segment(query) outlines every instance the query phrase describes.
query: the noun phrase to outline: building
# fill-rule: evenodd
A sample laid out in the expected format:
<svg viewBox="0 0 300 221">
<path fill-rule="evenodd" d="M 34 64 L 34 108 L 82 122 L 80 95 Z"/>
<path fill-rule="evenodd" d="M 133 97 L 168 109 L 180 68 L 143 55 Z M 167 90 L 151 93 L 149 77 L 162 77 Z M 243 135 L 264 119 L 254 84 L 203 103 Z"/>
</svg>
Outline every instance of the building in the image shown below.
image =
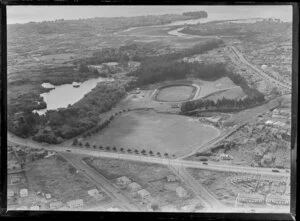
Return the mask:
<svg viewBox="0 0 300 221">
<path fill-rule="evenodd" d="M 133 192 L 134 192 L 142 189 L 141 185 L 135 182 L 133 182 L 128 185 L 128 186 L 132 193 Z"/>
<path fill-rule="evenodd" d="M 106 211 L 110 211 L 114 212 L 117 211 L 121 211 L 119 208 L 115 207 L 110 207 L 106 209 Z"/>
<path fill-rule="evenodd" d="M 187 196 L 187 192 L 184 188 L 180 186 L 181 187 L 177 187 L 176 190 L 177 197 L 178 196 L 181 198 L 183 198 Z"/>
<path fill-rule="evenodd" d="M 142 189 L 138 191 L 137 190 L 137 195 L 141 197 L 143 199 L 147 199 L 151 197 L 151 195 L 147 190 L 143 189 Z"/>
<path fill-rule="evenodd" d="M 12 184 L 12 185 L 20 183 L 21 179 L 19 176 L 12 176 L 10 180 L 10 184 Z"/>
<path fill-rule="evenodd" d="M 20 206 L 22 207 L 19 207 L 15 210 L 27 210 L 27 206 Z"/>
<path fill-rule="evenodd" d="M 13 190 L 8 189 L 7 192 L 7 197 L 9 198 L 13 197 L 15 193 L 14 192 Z"/>
<path fill-rule="evenodd" d="M 33 211 L 40 210 L 40 207 L 38 205 L 34 205 L 30 207 L 30 210 L 35 210 Z"/>
<path fill-rule="evenodd" d="M 20 197 L 27 197 L 28 195 L 28 190 L 26 189 L 21 189 L 20 192 Z"/>
<path fill-rule="evenodd" d="M 120 185 L 129 185 L 127 184 L 131 183 L 131 181 L 128 177 L 124 176 L 117 178 L 117 184 Z"/>
<path fill-rule="evenodd" d="M 256 193 L 239 193 L 237 198 L 237 202 L 243 203 L 254 204 L 263 204 L 264 202 L 264 196 Z"/>
<path fill-rule="evenodd" d="M 68 207 L 71 208 L 75 208 L 83 206 L 83 200 L 81 199 L 76 199 L 78 200 L 74 200 L 67 202 Z"/>
<path fill-rule="evenodd" d="M 221 160 L 232 160 L 233 158 L 233 157 L 227 154 L 221 154 L 220 157 Z"/>
<path fill-rule="evenodd" d="M 269 194 L 266 199 L 266 203 L 268 204 L 279 205 L 290 205 L 290 196 L 284 195 L 273 194 Z"/>
<path fill-rule="evenodd" d="M 59 201 L 55 202 L 50 203 L 49 207 L 50 205 L 50 209 L 57 209 L 62 207 L 63 205 L 63 203 Z"/>
<path fill-rule="evenodd" d="M 100 192 L 96 189 L 92 189 L 88 191 L 88 195 L 92 196 L 93 197 L 97 196 L 99 193 Z"/>
<path fill-rule="evenodd" d="M 175 182 L 179 180 L 180 179 L 176 176 L 172 174 L 173 175 L 168 175 L 166 178 L 168 183 L 169 182 Z"/>
<path fill-rule="evenodd" d="M 49 194 L 45 194 L 46 199 L 51 199 L 51 194 L 47 193 Z"/>
</svg>

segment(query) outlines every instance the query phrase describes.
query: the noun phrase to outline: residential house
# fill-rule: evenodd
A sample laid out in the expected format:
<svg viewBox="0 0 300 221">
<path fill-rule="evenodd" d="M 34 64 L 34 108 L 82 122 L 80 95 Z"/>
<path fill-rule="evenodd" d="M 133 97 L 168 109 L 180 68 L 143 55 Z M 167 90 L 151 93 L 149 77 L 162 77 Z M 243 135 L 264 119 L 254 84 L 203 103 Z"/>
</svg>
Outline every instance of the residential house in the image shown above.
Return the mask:
<svg viewBox="0 0 300 221">
<path fill-rule="evenodd" d="M 134 192 L 142 189 L 141 185 L 135 182 L 133 182 L 128 185 L 128 186 L 132 193 L 133 192 Z"/>
<path fill-rule="evenodd" d="M 117 178 L 117 184 L 120 185 L 129 185 L 127 184 L 131 183 L 131 181 L 128 177 L 124 176 Z"/>
<path fill-rule="evenodd" d="M 30 207 L 30 210 L 34 210 L 35 211 L 40 210 L 40 207 L 38 205 L 34 205 Z"/>
<path fill-rule="evenodd" d="M 67 202 L 68 207 L 71 208 L 75 208 L 83 206 L 83 200 L 81 199 L 76 199 L 78 200 L 74 200 Z"/>
<path fill-rule="evenodd" d="M 15 193 L 14 192 L 13 190 L 8 189 L 7 192 L 7 197 L 9 198 L 13 197 Z"/>
<path fill-rule="evenodd" d="M 263 204 L 264 202 L 264 196 L 257 193 L 240 193 L 237 198 L 237 201 L 242 203 L 257 204 Z"/>
<path fill-rule="evenodd" d="M 96 189 L 90 189 L 92 190 L 88 190 L 88 195 L 92 196 L 93 197 L 97 196 L 99 193 L 100 192 Z"/>
<path fill-rule="evenodd" d="M 143 199 L 147 199 L 151 197 L 151 195 L 147 190 L 143 189 L 142 189 L 138 191 L 137 190 L 137 195 L 141 197 Z"/>
<path fill-rule="evenodd" d="M 45 198 L 47 199 L 51 199 L 51 194 L 47 193 L 49 194 L 45 194 Z"/>
<path fill-rule="evenodd" d="M 290 196 L 284 195 L 273 194 L 269 194 L 266 199 L 266 203 L 268 204 L 279 205 L 290 205 Z"/>
<path fill-rule="evenodd" d="M 177 187 L 176 190 L 177 197 L 178 196 L 181 198 L 183 198 L 187 196 L 187 192 L 184 188 L 180 186 L 181 187 Z"/>
<path fill-rule="evenodd" d="M 63 203 L 59 201 L 55 202 L 50 203 L 50 209 L 57 209 L 62 207 L 63 205 Z"/>
<path fill-rule="evenodd" d="M 28 190 L 24 188 L 22 189 L 20 189 L 20 197 L 27 197 L 28 195 Z"/>
</svg>

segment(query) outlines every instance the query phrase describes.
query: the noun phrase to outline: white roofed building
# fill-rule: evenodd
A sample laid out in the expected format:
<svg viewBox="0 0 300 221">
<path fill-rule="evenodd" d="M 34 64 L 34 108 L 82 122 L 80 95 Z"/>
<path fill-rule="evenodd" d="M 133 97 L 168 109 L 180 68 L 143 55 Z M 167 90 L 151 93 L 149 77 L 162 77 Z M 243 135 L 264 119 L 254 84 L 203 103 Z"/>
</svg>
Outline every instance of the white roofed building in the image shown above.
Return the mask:
<svg viewBox="0 0 300 221">
<path fill-rule="evenodd" d="M 177 187 L 176 190 L 177 197 L 178 196 L 181 198 L 183 198 L 187 196 L 187 192 L 184 188 L 180 186 L 181 187 Z"/>
<path fill-rule="evenodd" d="M 131 183 L 131 181 L 128 177 L 124 176 L 117 178 L 117 184 L 120 185 L 129 185 L 127 184 Z"/>
</svg>

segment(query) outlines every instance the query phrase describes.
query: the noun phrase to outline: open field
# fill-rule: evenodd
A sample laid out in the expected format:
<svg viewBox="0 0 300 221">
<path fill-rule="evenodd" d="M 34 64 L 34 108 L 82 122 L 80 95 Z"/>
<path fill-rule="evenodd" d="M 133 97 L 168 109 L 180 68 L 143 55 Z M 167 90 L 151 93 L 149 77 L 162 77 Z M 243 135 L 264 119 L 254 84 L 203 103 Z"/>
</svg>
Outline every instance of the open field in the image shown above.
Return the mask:
<svg viewBox="0 0 300 221">
<path fill-rule="evenodd" d="M 159 89 L 155 98 L 158 101 L 169 101 L 173 102 L 184 101 L 189 100 L 193 98 L 195 94 L 196 88 L 192 86 L 188 85 L 169 85 L 171 86 L 166 86 L 162 88 Z"/>
<path fill-rule="evenodd" d="M 219 131 L 213 127 L 205 125 L 192 118 L 178 115 L 166 114 L 162 114 L 151 111 L 132 111 L 123 114 L 111 122 L 110 125 L 101 132 L 89 138 L 87 138 L 82 142 L 88 142 L 91 144 L 106 146 L 112 146 L 142 150 L 144 149 L 150 151 L 151 149 L 154 153 L 159 152 L 163 155 L 166 151 L 170 154 L 179 154 L 183 152 L 189 151 L 190 148 L 195 145 L 199 145 L 219 135 Z"/>
<path fill-rule="evenodd" d="M 212 100 L 216 102 L 217 100 L 221 100 L 222 98 L 229 99 L 235 99 L 237 100 L 242 99 L 246 96 L 247 96 L 241 88 L 237 86 L 227 90 L 218 92 L 215 93 L 206 97 L 205 99 L 210 100 Z"/>
<path fill-rule="evenodd" d="M 109 180 L 116 186 L 121 189 L 122 193 L 123 193 L 146 209 L 150 205 L 154 204 L 158 205 L 158 211 L 167 211 L 171 208 L 176 211 L 182 211 L 180 207 L 187 205 L 188 203 L 195 204 L 196 208 L 191 209 L 191 211 L 200 210 L 203 208 L 196 199 L 192 191 L 173 174 L 167 167 L 154 164 L 149 164 L 133 162 L 121 160 L 115 160 L 103 158 L 86 158 L 85 161 L 86 162 Z M 117 184 L 117 177 L 125 176 L 131 180 L 131 182 L 136 182 L 144 189 L 149 192 L 151 196 L 148 202 L 142 203 L 141 199 L 127 186 Z M 176 188 L 182 186 L 187 192 L 187 196 L 182 198 L 176 195 Z M 174 177 L 174 181 L 167 181 L 168 176 Z"/>
</svg>

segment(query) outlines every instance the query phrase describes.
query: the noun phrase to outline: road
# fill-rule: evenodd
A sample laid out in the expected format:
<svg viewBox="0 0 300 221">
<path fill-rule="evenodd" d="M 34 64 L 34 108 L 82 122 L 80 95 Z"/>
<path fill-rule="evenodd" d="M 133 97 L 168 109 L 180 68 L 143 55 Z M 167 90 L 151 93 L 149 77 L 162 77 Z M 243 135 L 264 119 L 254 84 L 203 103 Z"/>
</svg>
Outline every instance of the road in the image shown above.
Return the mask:
<svg viewBox="0 0 300 221">
<path fill-rule="evenodd" d="M 120 190 L 113 186 L 109 180 L 108 180 L 94 169 L 82 161 L 82 156 L 74 154 L 60 152 L 62 153 L 58 153 L 63 157 L 78 170 L 80 171 L 100 189 L 102 189 L 116 202 L 117 202 L 118 206 L 126 210 L 127 211 L 141 211 L 141 208 L 131 202 L 131 200 L 126 197 L 122 194 Z"/>
<path fill-rule="evenodd" d="M 291 90 L 291 85 L 289 85 L 278 80 L 272 77 L 265 73 L 261 70 L 247 61 L 244 57 L 241 52 L 239 52 L 237 48 L 234 46 L 230 46 L 229 48 L 231 51 L 235 56 L 237 58 L 243 63 L 247 66 L 251 68 L 253 70 L 263 78 L 274 84 L 274 85 L 283 87 L 286 89 Z"/>
<path fill-rule="evenodd" d="M 174 173 L 184 182 L 188 185 L 195 194 L 200 201 L 204 204 L 207 209 L 207 210 L 220 212 L 225 211 L 227 207 L 225 206 L 219 201 L 198 182 L 181 166 L 172 164 L 169 165 L 170 170 Z"/>
<path fill-rule="evenodd" d="M 152 163 L 166 165 L 172 164 L 173 165 L 178 165 L 186 167 L 220 171 L 237 172 L 241 172 L 255 174 L 275 175 L 285 176 L 290 175 L 284 170 L 278 170 L 278 173 L 274 173 L 271 168 L 261 168 L 249 167 L 234 165 L 227 165 L 215 163 L 209 163 L 208 165 L 204 165 L 202 162 L 194 161 L 189 161 L 181 159 L 170 159 L 162 157 L 148 156 L 139 155 L 123 153 L 113 152 L 108 152 L 93 150 L 91 147 L 90 149 L 74 147 L 69 147 L 56 145 L 46 146 L 38 146 L 36 143 L 34 146 L 30 146 L 28 143 L 20 142 L 21 137 L 14 141 L 11 140 L 9 141 L 19 145 L 25 145 L 29 147 L 34 148 L 45 149 L 51 151 L 55 151 L 59 153 L 67 153 L 71 152 L 75 154 L 86 156 L 99 157 L 117 159 L 134 161 L 148 163 Z"/>
</svg>

